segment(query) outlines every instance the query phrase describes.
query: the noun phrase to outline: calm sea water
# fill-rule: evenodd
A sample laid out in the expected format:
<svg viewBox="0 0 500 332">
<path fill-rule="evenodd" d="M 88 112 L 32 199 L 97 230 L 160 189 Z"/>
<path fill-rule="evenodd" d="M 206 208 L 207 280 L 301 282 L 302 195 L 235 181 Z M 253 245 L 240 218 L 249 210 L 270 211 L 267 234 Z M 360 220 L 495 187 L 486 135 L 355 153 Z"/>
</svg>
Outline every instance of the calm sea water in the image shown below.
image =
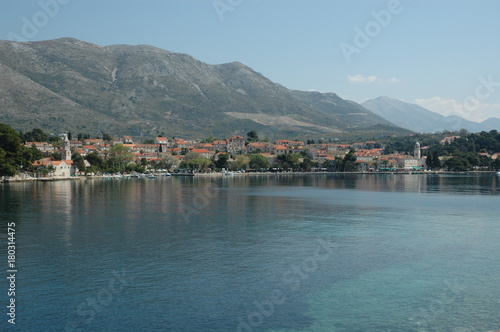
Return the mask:
<svg viewBox="0 0 500 332">
<path fill-rule="evenodd" d="M 5 276 L 7 268 L 6 222 L 16 222 L 17 261 L 16 290 L 17 315 L 15 329 L 7 323 L 8 285 L 4 277 L 0 283 L 4 312 L 0 327 L 7 331 L 263 331 L 269 332 L 336 331 L 486 331 L 500 329 L 500 176 L 346 175 L 300 176 L 201 178 L 178 178 L 11 184 L 0 185 L 1 255 Z"/>
</svg>

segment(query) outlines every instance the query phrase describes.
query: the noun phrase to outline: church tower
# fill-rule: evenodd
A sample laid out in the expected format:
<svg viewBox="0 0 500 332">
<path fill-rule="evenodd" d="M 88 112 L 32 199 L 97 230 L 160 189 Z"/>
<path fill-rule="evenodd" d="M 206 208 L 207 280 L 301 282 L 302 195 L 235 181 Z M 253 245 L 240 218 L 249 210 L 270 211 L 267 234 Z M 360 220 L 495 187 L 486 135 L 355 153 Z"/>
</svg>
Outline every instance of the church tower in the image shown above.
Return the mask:
<svg viewBox="0 0 500 332">
<path fill-rule="evenodd" d="M 415 144 L 414 153 L 414 157 L 419 160 L 421 159 L 421 147 L 419 142 L 416 142 Z"/>
<path fill-rule="evenodd" d="M 67 135 L 65 134 L 63 134 L 63 141 L 61 157 L 62 160 L 71 160 L 71 155 L 72 157 L 70 142 Z"/>
</svg>

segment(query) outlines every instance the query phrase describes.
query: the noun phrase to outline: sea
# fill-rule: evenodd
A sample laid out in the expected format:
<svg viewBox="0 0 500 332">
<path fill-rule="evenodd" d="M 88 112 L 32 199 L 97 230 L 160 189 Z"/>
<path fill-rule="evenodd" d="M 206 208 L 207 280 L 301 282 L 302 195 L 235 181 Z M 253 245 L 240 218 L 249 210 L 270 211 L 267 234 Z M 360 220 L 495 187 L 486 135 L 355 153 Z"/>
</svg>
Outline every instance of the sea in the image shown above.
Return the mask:
<svg viewBox="0 0 500 332">
<path fill-rule="evenodd" d="M 419 331 L 484 332 L 500 329 L 500 175 L 437 175 L 395 174 L 239 175 L 221 177 L 167 177 L 131 179 L 103 179 L 26 183 L 8 183 L 0 185 L 1 258 L 2 274 L 0 289 L 3 312 L 0 319 L 0 331 L 97 331 L 254 332 Z M 15 236 L 15 245 L 8 245 L 9 233 Z M 12 298 L 15 306 L 12 320 Z"/>
</svg>

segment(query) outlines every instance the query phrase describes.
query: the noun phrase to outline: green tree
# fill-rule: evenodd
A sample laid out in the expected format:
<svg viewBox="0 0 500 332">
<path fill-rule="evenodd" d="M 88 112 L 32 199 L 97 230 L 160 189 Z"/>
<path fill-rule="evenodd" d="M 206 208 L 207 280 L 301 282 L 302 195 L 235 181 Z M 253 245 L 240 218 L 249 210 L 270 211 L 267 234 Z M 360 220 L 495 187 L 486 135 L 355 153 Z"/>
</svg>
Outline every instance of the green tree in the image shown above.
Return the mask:
<svg viewBox="0 0 500 332">
<path fill-rule="evenodd" d="M 115 171 L 123 171 L 127 165 L 133 161 L 135 157 L 130 151 L 130 149 L 122 144 L 116 144 L 109 149 L 109 155 L 110 157 L 108 161 L 108 167 Z"/>
<path fill-rule="evenodd" d="M 249 167 L 256 170 L 265 169 L 269 168 L 270 164 L 268 158 L 260 154 L 253 154 L 249 156 L 250 160 L 249 163 Z"/>
<path fill-rule="evenodd" d="M 325 160 L 323 163 L 322 167 L 325 168 L 326 168 L 327 171 L 332 172 L 337 170 L 337 165 L 336 161 L 332 160 Z"/>
<path fill-rule="evenodd" d="M 56 151 L 50 154 L 50 158 L 51 158 L 56 161 L 60 161 L 62 159 L 62 155 L 60 151 Z"/>
<path fill-rule="evenodd" d="M 52 174 L 55 170 L 55 167 L 51 164 L 49 164 L 46 168 L 46 170 L 47 174 L 51 175 L 51 172 Z"/>
<path fill-rule="evenodd" d="M 84 160 L 80 153 L 76 152 L 74 154 L 73 152 L 72 158 L 75 167 L 81 172 L 85 171 L 86 168 Z"/>
<path fill-rule="evenodd" d="M 109 142 L 113 139 L 109 134 L 105 133 L 102 134 L 102 139 L 107 142 Z"/>
<path fill-rule="evenodd" d="M 310 172 L 312 167 L 313 167 L 313 163 L 311 159 L 307 157 L 306 157 L 302 160 L 304 161 L 300 163 L 300 167 L 303 171 Z"/>
<path fill-rule="evenodd" d="M 345 172 L 350 172 L 357 171 L 358 167 L 357 162 L 356 164 L 357 158 L 354 149 L 351 149 L 348 154 L 345 155 L 341 162 L 339 162 L 339 170 Z"/>
<path fill-rule="evenodd" d="M 247 133 L 247 142 L 258 142 L 259 140 L 259 138 L 256 132 L 255 131 L 251 131 Z"/>
<path fill-rule="evenodd" d="M 427 158 L 426 162 L 426 166 L 431 169 L 441 169 L 442 166 L 439 157 L 439 152 L 436 150 L 432 151 Z"/>
<path fill-rule="evenodd" d="M 96 152 L 94 152 L 92 153 L 87 155 L 85 158 L 91 165 L 96 167 L 98 170 L 102 170 L 105 166 L 105 163 L 101 156 Z"/>
<path fill-rule="evenodd" d="M 33 169 L 32 165 L 36 160 L 40 160 L 43 156 L 41 151 L 40 151 L 34 146 L 32 146 L 28 148 L 22 147 L 22 152 L 23 166 L 24 168 Z"/>
<path fill-rule="evenodd" d="M 207 170 L 211 163 L 212 162 L 208 159 L 203 157 L 196 157 L 198 158 L 191 159 L 188 161 L 186 161 L 186 167 L 191 170 L 194 171 L 203 171 Z"/>
<path fill-rule="evenodd" d="M 216 139 L 212 136 L 209 137 L 201 141 L 201 143 L 214 143 L 212 142 Z"/>
<path fill-rule="evenodd" d="M 230 168 L 233 170 L 245 170 L 249 167 L 250 159 L 248 156 L 244 155 L 238 155 L 234 161 L 232 163 L 231 161 Z"/>
<path fill-rule="evenodd" d="M 0 176 L 11 176 L 16 174 L 18 170 L 19 165 L 21 165 L 23 161 L 22 155 L 24 148 L 21 144 L 21 139 L 18 132 L 11 127 L 5 124 L 0 124 Z"/>
<path fill-rule="evenodd" d="M 49 141 L 49 137 L 43 130 L 39 128 L 36 128 L 31 131 L 25 133 L 22 139 L 27 142 L 45 142 Z"/>
<path fill-rule="evenodd" d="M 467 159 L 458 157 L 454 157 L 449 159 L 444 163 L 444 167 L 451 171 L 466 171 L 471 169 L 471 166 Z"/>
<path fill-rule="evenodd" d="M 228 168 L 228 164 L 227 164 L 229 157 L 230 156 L 226 153 L 219 155 L 217 160 L 214 163 L 216 168 L 220 170 L 224 168 L 224 169 Z"/>
<path fill-rule="evenodd" d="M 165 169 L 169 172 L 174 168 L 178 166 L 180 162 L 179 159 L 176 158 L 170 155 L 166 155 L 157 163 L 158 168 Z"/>
<path fill-rule="evenodd" d="M 500 170 L 500 158 L 497 158 L 493 163 L 493 168 L 498 171 Z"/>
<path fill-rule="evenodd" d="M 288 170 L 288 169 L 297 170 L 301 167 L 299 161 L 302 157 L 302 155 L 295 153 L 292 154 L 284 154 L 280 155 L 277 157 L 276 166 L 283 169 Z"/>
</svg>

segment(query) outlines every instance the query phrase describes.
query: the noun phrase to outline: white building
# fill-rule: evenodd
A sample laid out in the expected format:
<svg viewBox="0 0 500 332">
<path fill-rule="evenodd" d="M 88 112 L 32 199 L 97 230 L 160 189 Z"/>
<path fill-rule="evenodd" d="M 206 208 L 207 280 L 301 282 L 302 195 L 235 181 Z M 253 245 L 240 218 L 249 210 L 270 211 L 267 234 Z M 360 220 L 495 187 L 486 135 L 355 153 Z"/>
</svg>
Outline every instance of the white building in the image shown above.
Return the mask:
<svg viewBox="0 0 500 332">
<path fill-rule="evenodd" d="M 77 170 L 73 165 L 73 161 L 69 160 L 58 161 L 44 160 L 40 160 L 33 163 L 33 166 L 38 166 L 43 167 L 47 169 L 50 167 L 51 171 L 48 175 L 52 177 L 65 178 L 69 177 L 76 174 Z"/>
</svg>

